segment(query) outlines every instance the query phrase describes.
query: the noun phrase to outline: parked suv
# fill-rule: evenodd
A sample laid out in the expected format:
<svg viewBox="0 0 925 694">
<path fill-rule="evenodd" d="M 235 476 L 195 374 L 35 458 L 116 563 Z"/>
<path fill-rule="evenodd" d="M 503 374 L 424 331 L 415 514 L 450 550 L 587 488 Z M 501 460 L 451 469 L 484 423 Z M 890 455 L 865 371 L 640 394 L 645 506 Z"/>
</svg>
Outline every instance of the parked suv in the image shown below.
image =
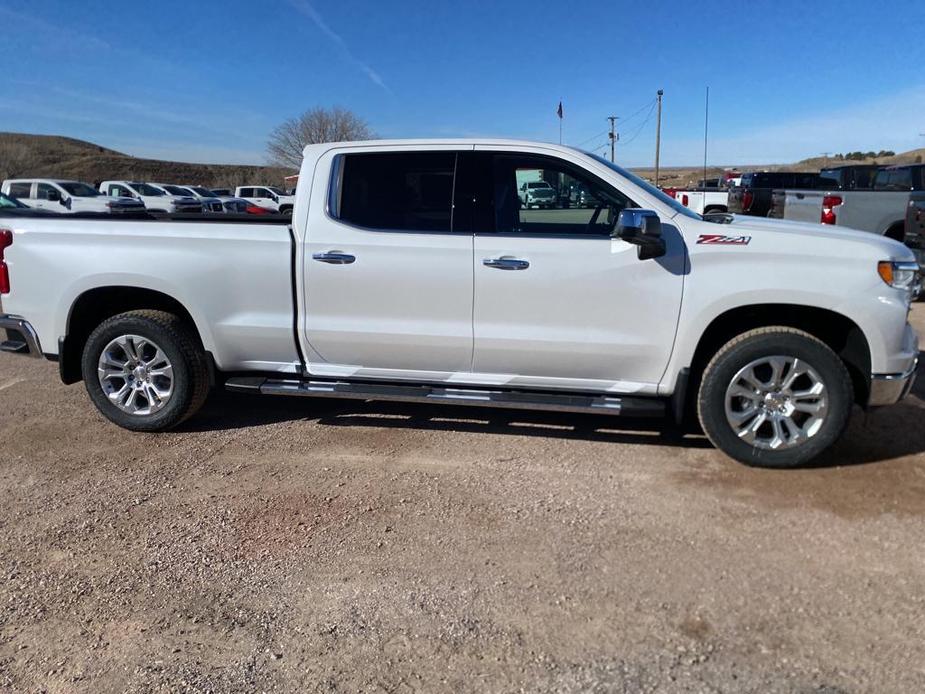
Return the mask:
<svg viewBox="0 0 925 694">
<path fill-rule="evenodd" d="M 4 181 L 0 190 L 10 197 L 21 201 L 31 208 L 66 214 L 86 213 L 139 214 L 145 213 L 145 204 L 139 200 L 122 199 L 102 194 L 89 185 L 78 181 L 46 179 L 11 179 Z"/>
<path fill-rule="evenodd" d="M 556 193 L 552 186 L 546 181 L 530 181 L 525 182 L 521 185 L 519 197 L 524 208 L 528 209 L 532 207 L 543 208 L 550 208 L 555 206 L 556 200 Z"/>
</svg>

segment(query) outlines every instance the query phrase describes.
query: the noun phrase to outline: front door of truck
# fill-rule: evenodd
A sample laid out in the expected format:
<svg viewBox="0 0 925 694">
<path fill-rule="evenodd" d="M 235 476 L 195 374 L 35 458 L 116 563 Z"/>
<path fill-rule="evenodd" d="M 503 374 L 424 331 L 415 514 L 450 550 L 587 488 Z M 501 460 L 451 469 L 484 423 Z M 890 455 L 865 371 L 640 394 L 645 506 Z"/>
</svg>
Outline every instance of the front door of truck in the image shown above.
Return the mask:
<svg viewBox="0 0 925 694">
<path fill-rule="evenodd" d="M 379 152 L 373 150 L 338 154 L 330 160 L 333 182 L 322 191 L 312 187 L 304 255 L 306 322 L 309 369 L 314 375 L 442 380 L 457 372 L 470 371 L 472 353 L 472 234 L 454 228 L 453 201 L 457 156 L 456 150 Z M 317 167 L 326 171 L 327 160 Z"/>
<path fill-rule="evenodd" d="M 574 163 L 556 157 L 495 152 L 483 170 L 483 178 L 491 178 L 494 193 L 493 218 L 483 220 L 474 240 L 474 371 L 507 386 L 608 390 L 615 392 L 651 392 L 662 377 L 671 353 L 680 306 L 685 258 L 684 243 L 677 229 L 664 219 L 663 230 L 668 247 L 667 256 L 654 260 L 638 260 L 636 246 L 610 237 L 621 209 L 639 206 L 626 195 Z M 556 202 L 550 209 L 525 209 L 517 193 L 524 181 L 545 180 L 556 192 Z M 583 189 L 588 193 L 576 199 L 569 190 Z"/>
</svg>

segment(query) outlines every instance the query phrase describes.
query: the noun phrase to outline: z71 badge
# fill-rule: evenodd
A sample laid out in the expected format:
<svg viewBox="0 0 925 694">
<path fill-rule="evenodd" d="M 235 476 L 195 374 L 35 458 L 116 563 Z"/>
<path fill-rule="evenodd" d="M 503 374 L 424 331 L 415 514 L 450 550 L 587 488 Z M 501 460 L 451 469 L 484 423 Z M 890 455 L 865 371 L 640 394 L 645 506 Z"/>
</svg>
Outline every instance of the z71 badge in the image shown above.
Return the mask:
<svg viewBox="0 0 925 694">
<path fill-rule="evenodd" d="M 726 245 L 748 245 L 751 240 L 751 236 L 730 236 L 719 234 L 701 234 L 696 243 L 701 244 Z"/>
</svg>

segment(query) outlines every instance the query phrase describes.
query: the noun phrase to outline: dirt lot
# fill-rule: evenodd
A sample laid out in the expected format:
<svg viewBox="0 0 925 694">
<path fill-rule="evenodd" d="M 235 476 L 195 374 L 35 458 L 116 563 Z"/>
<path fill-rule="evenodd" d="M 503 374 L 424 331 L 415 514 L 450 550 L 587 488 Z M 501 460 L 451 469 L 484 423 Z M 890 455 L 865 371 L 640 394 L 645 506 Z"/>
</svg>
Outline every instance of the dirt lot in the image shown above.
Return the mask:
<svg viewBox="0 0 925 694">
<path fill-rule="evenodd" d="M 101 421 L 80 386 L 62 388 L 50 363 L 2 356 L 0 368 L 0 691 L 35 692 L 267 691 L 390 692 L 523 691 L 914 692 L 925 688 L 925 373 L 911 398 L 898 407 L 854 418 L 848 436 L 817 468 L 787 472 L 759 471 L 733 464 L 697 436 L 685 437 L 673 429 L 604 418 L 217 395 L 186 429 L 166 435 L 132 435 Z M 915 320 L 925 333 L 925 305 L 917 305 Z"/>
</svg>

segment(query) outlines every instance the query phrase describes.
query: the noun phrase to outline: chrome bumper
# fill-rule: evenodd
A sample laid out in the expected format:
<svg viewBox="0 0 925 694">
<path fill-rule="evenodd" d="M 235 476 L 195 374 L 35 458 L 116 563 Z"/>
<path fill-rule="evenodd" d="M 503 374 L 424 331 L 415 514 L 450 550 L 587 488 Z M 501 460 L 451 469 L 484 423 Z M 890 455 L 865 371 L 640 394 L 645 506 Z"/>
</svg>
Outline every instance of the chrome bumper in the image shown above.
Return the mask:
<svg viewBox="0 0 925 694">
<path fill-rule="evenodd" d="M 867 407 L 875 407 L 895 404 L 907 396 L 913 387 L 916 377 L 916 371 L 919 361 L 917 357 L 909 370 L 900 374 L 872 374 L 871 379 L 870 395 Z"/>
<path fill-rule="evenodd" d="M 28 356 L 39 359 L 43 356 L 37 334 L 29 322 L 18 316 L 6 314 L 0 314 L 0 330 L 5 330 L 6 338 L 0 345 L 0 351 Z"/>
</svg>

